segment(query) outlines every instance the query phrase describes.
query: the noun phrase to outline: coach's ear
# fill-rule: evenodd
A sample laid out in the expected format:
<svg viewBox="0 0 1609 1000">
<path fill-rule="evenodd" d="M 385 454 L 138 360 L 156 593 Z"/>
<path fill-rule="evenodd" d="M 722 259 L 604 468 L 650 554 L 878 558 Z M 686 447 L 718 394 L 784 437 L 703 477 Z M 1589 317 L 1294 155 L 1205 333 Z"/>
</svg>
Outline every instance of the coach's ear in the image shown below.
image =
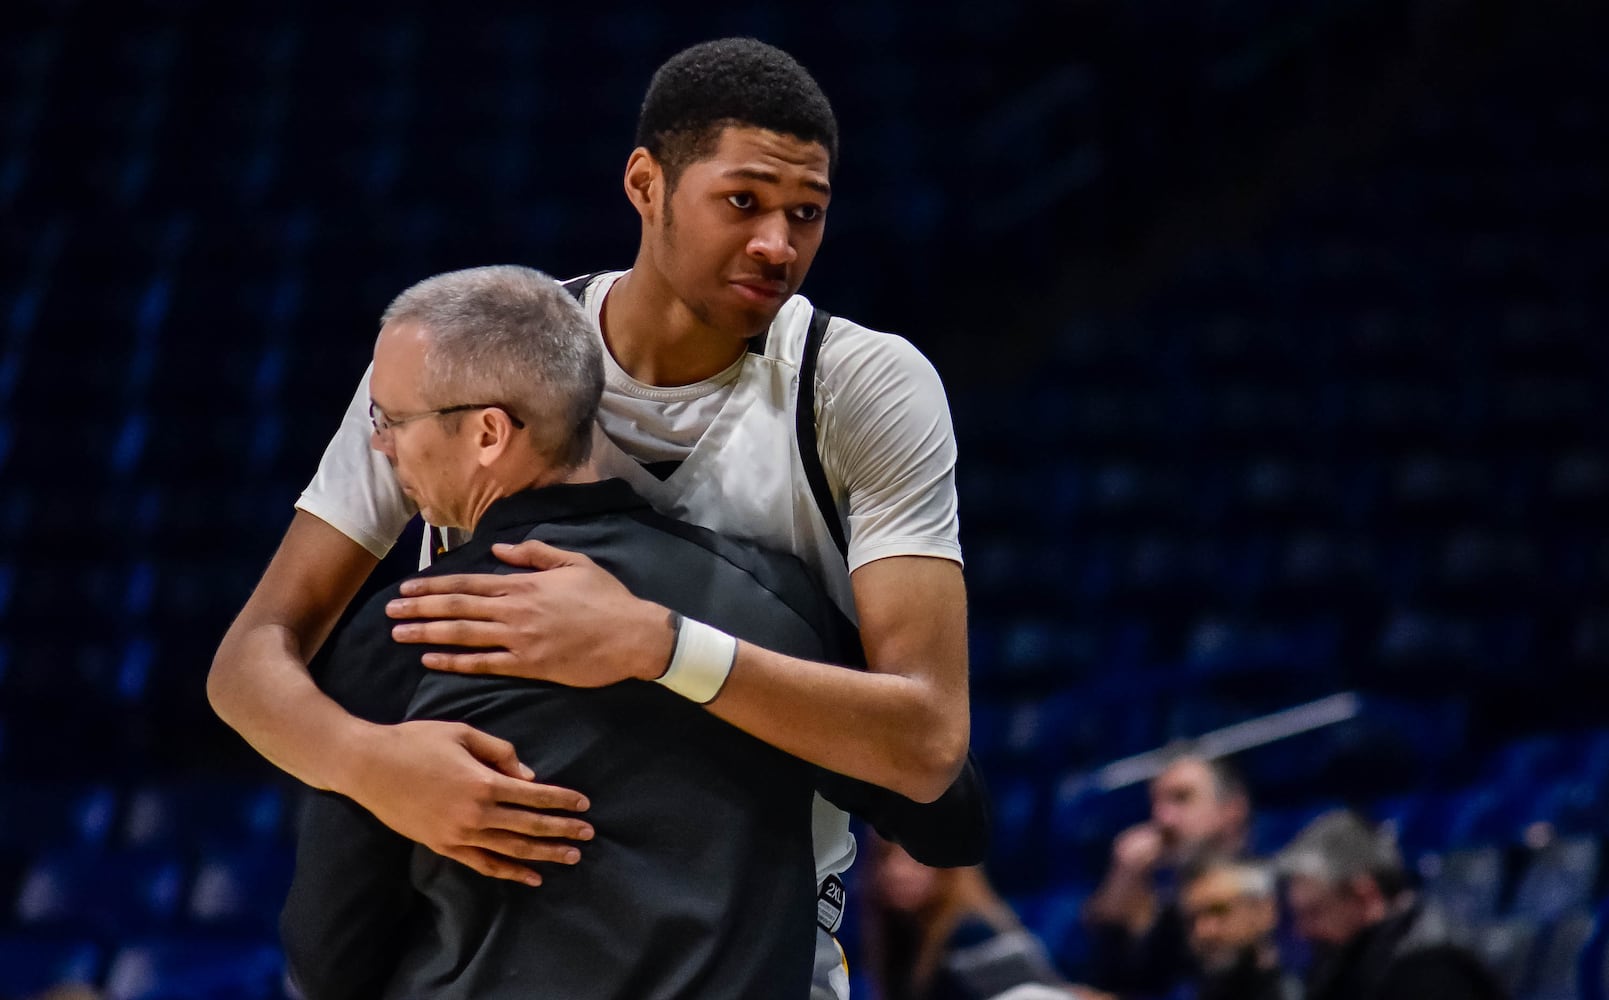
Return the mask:
<svg viewBox="0 0 1609 1000">
<path fill-rule="evenodd" d="M 646 224 L 654 224 L 660 210 L 659 201 L 664 192 L 662 168 L 646 148 L 637 147 L 628 160 L 624 180 L 624 187 L 628 198 Z"/>
</svg>

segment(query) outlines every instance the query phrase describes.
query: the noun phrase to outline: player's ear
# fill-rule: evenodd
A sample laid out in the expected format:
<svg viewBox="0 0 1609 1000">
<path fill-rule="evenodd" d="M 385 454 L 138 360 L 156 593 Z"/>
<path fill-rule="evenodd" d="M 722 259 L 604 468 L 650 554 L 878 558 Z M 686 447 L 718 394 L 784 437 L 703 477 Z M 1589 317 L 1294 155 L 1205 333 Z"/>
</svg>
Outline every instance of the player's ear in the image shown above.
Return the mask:
<svg viewBox="0 0 1609 1000">
<path fill-rule="evenodd" d="M 628 198 L 645 222 L 652 222 L 658 211 L 658 199 L 663 195 L 663 172 L 660 165 L 645 147 L 637 147 L 628 159 L 624 179 L 624 187 Z"/>
</svg>

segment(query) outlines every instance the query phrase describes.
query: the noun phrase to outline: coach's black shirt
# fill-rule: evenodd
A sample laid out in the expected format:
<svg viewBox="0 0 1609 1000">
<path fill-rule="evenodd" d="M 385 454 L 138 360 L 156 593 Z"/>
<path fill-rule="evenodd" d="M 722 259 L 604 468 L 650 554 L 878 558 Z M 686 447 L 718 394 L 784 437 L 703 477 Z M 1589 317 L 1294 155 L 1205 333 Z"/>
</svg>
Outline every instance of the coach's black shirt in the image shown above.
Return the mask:
<svg viewBox="0 0 1609 1000">
<path fill-rule="evenodd" d="M 301 817 L 295 878 L 281 921 L 292 975 L 309 1000 L 361 996 L 479 998 L 801 997 L 808 995 L 815 938 L 815 884 L 811 834 L 813 769 L 740 731 L 656 683 L 629 681 L 599 689 L 575 689 L 538 681 L 429 672 L 418 663 L 423 648 L 394 643 L 383 605 L 398 593 L 392 586 L 359 609 L 332 648 L 322 688 L 356 715 L 378 722 L 428 718 L 463 722 L 513 743 L 541 781 L 581 791 L 592 803 L 585 817 L 597 831 L 577 866 L 543 865 L 541 888 L 491 879 L 399 837 L 345 797 L 316 792 Z M 511 572 L 490 553 L 491 543 L 535 538 L 591 557 L 634 593 L 772 650 L 812 660 L 851 662 L 842 619 L 797 558 L 744 545 L 656 514 L 622 480 L 545 487 L 499 500 L 488 509 L 470 542 L 443 557 L 425 573 Z"/>
</svg>

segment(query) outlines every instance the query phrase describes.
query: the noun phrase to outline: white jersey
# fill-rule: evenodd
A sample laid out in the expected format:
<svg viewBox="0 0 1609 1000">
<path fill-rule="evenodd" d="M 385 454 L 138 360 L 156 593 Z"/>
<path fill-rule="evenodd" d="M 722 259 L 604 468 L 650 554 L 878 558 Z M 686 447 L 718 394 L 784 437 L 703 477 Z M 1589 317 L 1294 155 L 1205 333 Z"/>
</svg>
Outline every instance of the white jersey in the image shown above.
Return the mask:
<svg viewBox="0 0 1609 1000">
<path fill-rule="evenodd" d="M 946 398 L 933 366 L 906 340 L 834 317 L 821 349 L 816 374 L 815 412 L 820 459 L 848 539 L 847 565 L 826 526 L 807 481 L 796 438 L 795 413 L 800 361 L 813 310 L 808 300 L 796 295 L 785 303 L 765 336 L 763 351 L 747 353 L 724 372 L 691 386 L 667 388 L 644 385 L 627 375 L 604 349 L 606 377 L 594 455 L 601 473 L 625 479 L 661 513 L 731 536 L 791 552 L 810 565 L 842 611 L 856 620 L 849 574 L 863 564 L 889 556 L 914 555 L 961 560 L 954 475 L 956 446 Z M 325 521 L 382 558 L 416 512 L 383 457 L 369 448 L 367 372 L 298 507 Z M 818 797 L 813 817 L 818 879 L 847 869 L 856 855 L 847 815 Z M 617 272 L 595 277 L 581 300 L 596 327 Z M 642 464 L 666 461 L 681 463 L 662 481 Z"/>
</svg>

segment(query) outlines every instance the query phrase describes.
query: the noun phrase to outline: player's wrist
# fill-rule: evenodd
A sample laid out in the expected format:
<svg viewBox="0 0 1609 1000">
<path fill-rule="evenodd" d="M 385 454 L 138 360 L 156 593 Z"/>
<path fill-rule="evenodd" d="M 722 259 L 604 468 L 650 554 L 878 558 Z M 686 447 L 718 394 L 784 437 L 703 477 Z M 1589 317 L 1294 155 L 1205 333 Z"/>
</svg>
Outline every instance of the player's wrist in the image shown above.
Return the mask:
<svg viewBox="0 0 1609 1000">
<path fill-rule="evenodd" d="M 717 696 L 728 678 L 736 659 L 737 639 L 710 625 L 672 612 L 669 621 L 674 636 L 666 667 L 654 681 L 697 703 L 706 704 Z"/>
<path fill-rule="evenodd" d="M 383 769 L 381 749 L 389 727 L 350 716 L 335 732 L 330 741 L 331 752 L 321 755 L 325 763 L 319 780 L 309 784 L 341 794 L 362 804 L 366 801 L 365 789 L 368 780 L 379 770 Z"/>
</svg>

